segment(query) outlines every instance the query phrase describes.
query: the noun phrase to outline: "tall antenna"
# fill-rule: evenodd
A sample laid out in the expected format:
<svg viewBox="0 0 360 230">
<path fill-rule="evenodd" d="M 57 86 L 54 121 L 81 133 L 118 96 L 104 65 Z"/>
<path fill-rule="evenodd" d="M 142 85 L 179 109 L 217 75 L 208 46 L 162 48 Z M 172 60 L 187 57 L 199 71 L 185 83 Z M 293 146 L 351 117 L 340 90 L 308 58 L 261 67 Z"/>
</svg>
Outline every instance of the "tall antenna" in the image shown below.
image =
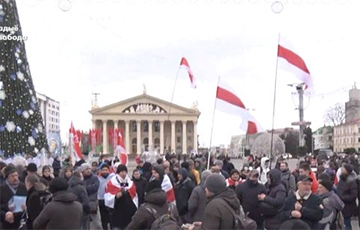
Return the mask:
<svg viewBox="0 0 360 230">
<path fill-rule="evenodd" d="M 100 95 L 100 93 L 98 93 L 95 92 L 91 94 L 94 95 L 94 101 L 92 103 L 92 109 L 95 109 L 99 107 L 98 105 L 98 101 L 97 98 L 98 100 L 98 95 Z"/>
</svg>

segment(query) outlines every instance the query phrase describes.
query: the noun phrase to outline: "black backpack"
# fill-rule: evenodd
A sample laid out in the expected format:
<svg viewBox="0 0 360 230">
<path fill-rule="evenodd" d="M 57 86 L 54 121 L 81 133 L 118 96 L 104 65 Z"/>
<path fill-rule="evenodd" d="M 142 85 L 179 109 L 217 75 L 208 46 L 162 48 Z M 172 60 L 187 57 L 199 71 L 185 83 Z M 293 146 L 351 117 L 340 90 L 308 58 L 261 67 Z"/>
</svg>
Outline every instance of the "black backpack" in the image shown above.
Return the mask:
<svg viewBox="0 0 360 230">
<path fill-rule="evenodd" d="M 177 224 L 177 220 L 173 217 L 172 212 L 173 214 L 174 205 L 170 204 L 168 204 L 168 213 L 167 213 L 163 215 L 159 216 L 156 210 L 150 206 L 149 205 L 145 205 L 145 207 L 153 216 L 155 220 L 153 222 L 151 226 L 151 230 L 181 230 L 180 226 Z"/>
</svg>

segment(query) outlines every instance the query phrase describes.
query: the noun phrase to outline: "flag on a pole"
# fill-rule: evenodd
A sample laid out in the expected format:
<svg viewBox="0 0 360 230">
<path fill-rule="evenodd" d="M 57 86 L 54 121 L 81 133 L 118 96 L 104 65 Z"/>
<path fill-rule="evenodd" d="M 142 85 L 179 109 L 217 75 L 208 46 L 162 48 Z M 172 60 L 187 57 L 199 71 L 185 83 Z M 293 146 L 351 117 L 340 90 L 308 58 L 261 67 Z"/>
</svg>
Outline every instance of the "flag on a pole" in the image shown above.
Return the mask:
<svg viewBox="0 0 360 230">
<path fill-rule="evenodd" d="M 127 166 L 128 164 L 128 157 L 124 143 L 123 132 L 123 130 L 121 129 L 117 129 L 115 133 L 116 133 L 118 138 L 117 137 L 117 142 L 116 153 L 122 164 Z"/>
<path fill-rule="evenodd" d="M 294 47 L 285 39 L 281 37 L 280 38 L 278 46 L 278 63 L 282 68 L 283 69 L 289 72 L 294 74 L 298 79 L 305 83 L 306 87 L 305 89 L 310 89 L 310 91 L 313 87 L 313 80 L 309 70 L 307 67 L 305 62 L 301 57 Z"/>
<path fill-rule="evenodd" d="M 219 83 L 217 89 L 216 98 L 217 100 L 216 104 L 216 108 L 223 112 L 242 117 L 242 123 L 240 127 L 249 134 L 254 134 L 259 132 L 263 132 L 264 130 L 254 117 L 250 113 L 242 101 L 227 84 L 219 79 Z"/>
<path fill-rule="evenodd" d="M 194 88 L 196 88 L 196 83 L 194 75 L 190 67 L 186 58 L 184 57 L 183 56 L 180 63 L 180 67 L 184 67 L 186 68 L 191 82 L 191 86 Z"/>
<path fill-rule="evenodd" d="M 84 159 L 84 157 L 80 147 L 80 142 L 78 134 L 75 129 L 72 122 L 71 123 L 70 134 L 71 138 L 70 139 L 72 143 L 73 149 L 72 147 L 74 154 L 75 152 L 75 157 L 76 161 L 79 161 L 80 159 Z M 72 152 L 71 154 L 73 154 Z"/>
</svg>

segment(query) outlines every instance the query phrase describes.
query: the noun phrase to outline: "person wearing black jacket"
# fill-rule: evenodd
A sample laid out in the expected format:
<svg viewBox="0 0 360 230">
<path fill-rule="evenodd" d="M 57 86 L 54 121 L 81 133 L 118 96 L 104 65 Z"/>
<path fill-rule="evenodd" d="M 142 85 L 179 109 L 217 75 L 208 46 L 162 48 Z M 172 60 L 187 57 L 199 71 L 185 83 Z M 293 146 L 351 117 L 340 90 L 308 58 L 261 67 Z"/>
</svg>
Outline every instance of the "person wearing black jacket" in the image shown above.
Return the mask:
<svg viewBox="0 0 360 230">
<path fill-rule="evenodd" d="M 25 184 L 28 191 L 26 202 L 26 210 L 28 217 L 26 221 L 27 230 L 28 229 L 33 229 L 33 222 L 40 213 L 42 211 L 43 207 L 41 203 L 39 192 L 36 190 L 35 185 L 40 182 L 40 178 L 35 175 L 28 175 L 25 180 Z"/>
<path fill-rule="evenodd" d="M 283 205 L 285 201 L 286 197 L 286 191 L 285 187 L 281 182 L 281 172 L 277 169 L 271 169 L 268 174 L 268 180 L 266 184 L 267 189 L 267 193 L 258 195 L 259 200 L 261 201 L 260 208 L 265 220 L 265 228 L 268 230 L 272 230 L 279 229 L 281 222 L 278 216 L 279 212 Z"/>
<path fill-rule="evenodd" d="M 195 183 L 188 177 L 188 172 L 185 168 L 181 168 L 178 172 L 178 181 L 175 187 L 176 206 L 179 214 L 184 223 L 192 223 L 192 218 L 190 215 L 188 207 L 188 202 L 192 192 L 195 187 Z"/>
<path fill-rule="evenodd" d="M 135 184 L 138 196 L 138 204 L 139 206 L 144 203 L 145 189 L 148 183 L 148 182 L 145 178 L 141 176 L 140 172 L 138 169 L 134 169 L 133 174 L 133 175 L 132 179 Z"/>
<path fill-rule="evenodd" d="M 249 218 L 253 219 L 257 224 L 259 230 L 264 229 L 263 224 L 264 219 L 261 213 L 260 204 L 258 197 L 258 195 L 266 193 L 266 188 L 263 184 L 259 183 L 259 171 L 255 169 L 249 172 L 249 175 L 247 180 L 239 185 L 237 187 L 235 191 L 238 198 L 243 208 L 245 213 L 249 213 Z"/>
<path fill-rule="evenodd" d="M 294 196 L 290 196 L 286 199 L 279 216 L 282 222 L 293 219 L 299 219 L 307 223 L 311 229 L 317 229 L 318 223 L 323 217 L 323 211 L 324 207 L 321 198 L 311 192 L 312 178 L 306 175 L 300 175 L 298 178 L 298 189 Z"/>
</svg>

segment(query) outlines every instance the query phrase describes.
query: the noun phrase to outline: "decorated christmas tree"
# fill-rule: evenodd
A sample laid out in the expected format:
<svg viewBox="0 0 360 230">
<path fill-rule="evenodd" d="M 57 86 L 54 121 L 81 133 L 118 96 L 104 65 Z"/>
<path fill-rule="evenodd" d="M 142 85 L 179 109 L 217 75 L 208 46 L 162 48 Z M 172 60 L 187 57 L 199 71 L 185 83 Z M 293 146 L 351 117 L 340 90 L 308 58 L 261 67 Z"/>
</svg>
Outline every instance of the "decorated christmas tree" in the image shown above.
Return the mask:
<svg viewBox="0 0 360 230">
<path fill-rule="evenodd" d="M 22 35 L 20 23 L 15 0 L 0 0 L 0 155 L 7 157 L 28 154 L 35 155 L 43 149 L 48 149 L 43 123 L 39 108 L 35 90 L 32 80 L 26 54 L 24 41 L 26 38 Z"/>
</svg>

